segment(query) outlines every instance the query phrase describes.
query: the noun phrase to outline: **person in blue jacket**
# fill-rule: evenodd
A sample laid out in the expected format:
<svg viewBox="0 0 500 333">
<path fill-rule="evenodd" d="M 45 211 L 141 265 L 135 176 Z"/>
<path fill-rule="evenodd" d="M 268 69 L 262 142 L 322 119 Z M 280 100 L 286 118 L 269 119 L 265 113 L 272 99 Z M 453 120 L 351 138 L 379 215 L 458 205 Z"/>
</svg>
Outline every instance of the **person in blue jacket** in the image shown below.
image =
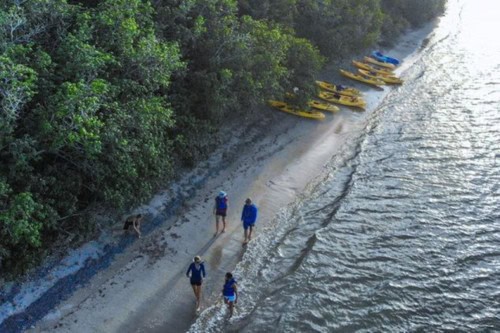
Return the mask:
<svg viewBox="0 0 500 333">
<path fill-rule="evenodd" d="M 190 282 L 194 292 L 196 299 L 196 310 L 199 310 L 200 306 L 201 292 L 201 288 L 203 279 L 206 275 L 205 271 L 204 264 L 201 260 L 200 256 L 194 256 L 194 262 L 190 264 L 185 276 L 190 277 Z"/>
<path fill-rule="evenodd" d="M 225 282 L 222 291 L 224 299 L 225 304 L 228 306 L 230 313 L 230 317 L 232 317 L 233 313 L 234 306 L 237 302 L 238 295 L 237 288 L 237 283 L 235 279 L 233 277 L 232 273 L 228 272 L 227 272 L 225 276 Z"/>
<path fill-rule="evenodd" d="M 241 218 L 242 223 L 243 221 L 244 235 L 245 239 L 243 244 L 247 243 L 251 240 L 253 228 L 256 222 L 258 209 L 252 202 L 250 198 L 247 198 L 243 207 Z"/>
</svg>

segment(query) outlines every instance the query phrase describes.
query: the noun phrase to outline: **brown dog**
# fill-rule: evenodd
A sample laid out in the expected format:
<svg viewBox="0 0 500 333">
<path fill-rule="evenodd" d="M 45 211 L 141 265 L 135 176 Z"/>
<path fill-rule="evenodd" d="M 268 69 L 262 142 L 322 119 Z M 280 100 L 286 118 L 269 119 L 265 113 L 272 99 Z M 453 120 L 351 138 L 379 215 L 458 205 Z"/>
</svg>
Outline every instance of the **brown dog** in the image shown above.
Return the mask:
<svg viewBox="0 0 500 333">
<path fill-rule="evenodd" d="M 130 226 L 132 226 L 134 230 L 137 234 L 138 238 L 141 238 L 141 233 L 140 228 L 144 217 L 141 213 L 136 215 L 132 215 L 128 217 L 125 221 L 123 228 L 123 230 L 128 231 Z"/>
</svg>

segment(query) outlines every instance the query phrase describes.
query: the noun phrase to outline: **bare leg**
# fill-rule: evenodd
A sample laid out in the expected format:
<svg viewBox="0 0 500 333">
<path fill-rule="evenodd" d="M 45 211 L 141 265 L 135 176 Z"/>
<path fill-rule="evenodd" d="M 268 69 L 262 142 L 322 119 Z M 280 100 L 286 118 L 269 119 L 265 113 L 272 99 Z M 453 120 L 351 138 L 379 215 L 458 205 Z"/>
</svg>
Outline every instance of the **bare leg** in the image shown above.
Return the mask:
<svg viewBox="0 0 500 333">
<path fill-rule="evenodd" d="M 196 293 L 195 291 L 197 301 L 196 302 L 196 309 L 199 309 L 200 308 L 201 294 L 201 284 L 200 286 L 196 286 Z"/>
<path fill-rule="evenodd" d="M 137 234 L 138 238 L 141 238 L 140 223 L 135 222 L 134 224 L 133 222 L 133 227 L 135 231 Z"/>
<path fill-rule="evenodd" d="M 197 310 L 200 306 L 200 300 L 201 286 L 199 286 L 193 285 L 194 296 L 196 297 L 196 308 Z"/>
<path fill-rule="evenodd" d="M 248 235 L 248 230 L 246 229 L 244 229 L 244 243 L 247 243 Z"/>
<path fill-rule="evenodd" d="M 216 230 L 214 236 L 216 236 L 218 232 L 219 226 L 219 220 L 220 218 L 217 214 L 216 217 Z"/>
<path fill-rule="evenodd" d="M 226 217 L 224 216 L 222 216 L 222 220 L 223 226 L 222 233 L 226 232 L 225 231 L 226 223 Z"/>
<path fill-rule="evenodd" d="M 197 286 L 193 284 L 192 283 L 191 288 L 193 288 L 193 292 L 195 297 L 197 297 L 196 294 L 196 287 L 199 287 Z"/>
<path fill-rule="evenodd" d="M 228 305 L 230 313 L 229 317 L 231 318 L 233 315 L 233 313 L 234 303 L 230 301 L 229 300 Z"/>
<path fill-rule="evenodd" d="M 195 296 L 196 302 L 196 308 L 200 307 L 199 306 L 199 300 L 200 286 L 194 285 L 192 285 L 193 291 Z"/>
<path fill-rule="evenodd" d="M 253 226 L 249 226 L 248 240 L 251 240 L 252 236 Z"/>
</svg>

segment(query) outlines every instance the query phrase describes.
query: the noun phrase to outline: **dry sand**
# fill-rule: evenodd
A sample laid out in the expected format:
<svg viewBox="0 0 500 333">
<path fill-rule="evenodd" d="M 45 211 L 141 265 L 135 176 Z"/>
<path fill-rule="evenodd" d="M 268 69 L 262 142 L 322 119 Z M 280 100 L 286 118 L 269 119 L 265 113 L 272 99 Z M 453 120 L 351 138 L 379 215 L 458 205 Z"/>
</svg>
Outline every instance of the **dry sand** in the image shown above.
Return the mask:
<svg viewBox="0 0 500 333">
<path fill-rule="evenodd" d="M 179 214 L 164 220 L 160 225 L 115 257 L 112 264 L 92 277 L 90 282 L 76 289 L 71 297 L 61 303 L 28 332 L 185 332 L 196 318 L 194 296 L 185 272 L 194 255 L 201 255 L 204 259 L 208 275 L 203 286 L 202 310 L 212 304 L 219 294 L 225 272 L 233 269 L 245 251 L 242 246 L 243 232 L 240 220 L 241 209 L 246 197 L 251 197 L 259 208 L 259 217 L 254 237 L 259 237 L 260 230 L 272 221 L 279 209 L 289 204 L 314 177 L 321 173 L 323 167 L 335 154 L 349 135 L 360 135 L 370 114 L 390 90 L 397 94 L 397 87 L 387 87 L 379 91 L 339 78 L 334 67 L 326 70 L 322 78 L 355 86 L 363 90 L 368 103 L 366 112 L 356 112 L 346 108 L 336 114 L 328 114 L 324 122 L 309 121 L 269 110 L 270 114 L 263 127 L 251 130 L 247 133 L 235 133 L 234 140 L 226 144 L 233 149 L 232 154 L 218 152 L 208 161 L 182 177 L 180 181 L 154 198 L 148 206 L 138 208 L 142 211 L 146 210 L 153 216 L 161 216 L 165 201 L 184 183 L 195 183 L 200 176 L 207 179 L 182 205 Z M 419 48 L 423 40 L 431 30 L 431 25 L 403 36 L 398 45 L 387 53 L 405 61 L 399 72 L 410 66 L 414 54 Z M 227 191 L 229 199 L 228 224 L 226 232 L 214 238 L 214 217 L 212 213 L 214 198 L 219 190 Z"/>
</svg>

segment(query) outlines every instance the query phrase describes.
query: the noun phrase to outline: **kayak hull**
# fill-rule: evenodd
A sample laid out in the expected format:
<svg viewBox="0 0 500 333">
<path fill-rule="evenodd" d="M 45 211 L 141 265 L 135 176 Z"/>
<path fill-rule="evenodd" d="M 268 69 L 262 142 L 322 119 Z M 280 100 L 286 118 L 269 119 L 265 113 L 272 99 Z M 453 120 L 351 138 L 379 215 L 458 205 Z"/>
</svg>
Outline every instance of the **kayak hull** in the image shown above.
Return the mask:
<svg viewBox="0 0 500 333">
<path fill-rule="evenodd" d="M 398 59 L 391 57 L 383 55 L 381 52 L 377 51 L 373 51 L 371 55 L 373 58 L 379 61 L 386 63 L 390 63 L 395 65 L 399 65 L 400 63 L 400 61 Z"/>
<path fill-rule="evenodd" d="M 364 57 L 364 61 L 371 64 L 374 64 L 381 67 L 390 69 L 392 70 L 396 68 L 396 67 L 394 64 L 381 62 L 371 57 Z"/>
<path fill-rule="evenodd" d="M 391 76 L 395 74 L 390 70 L 391 69 L 385 68 L 378 69 L 366 63 L 354 60 L 352 60 L 352 64 L 359 69 L 362 69 L 377 73 L 377 74 L 387 76 Z"/>
<path fill-rule="evenodd" d="M 308 102 L 308 105 L 312 108 L 314 108 L 322 111 L 326 111 L 330 112 L 335 113 L 340 111 L 340 108 L 336 106 L 329 103 L 322 102 L 314 100 L 312 100 Z"/>
<path fill-rule="evenodd" d="M 366 70 L 360 69 L 358 69 L 359 73 L 367 77 L 373 78 L 375 79 L 379 79 L 383 81 L 387 84 L 402 84 L 403 80 L 395 76 L 387 76 L 377 75 L 377 73 L 374 73 Z"/>
<path fill-rule="evenodd" d="M 318 97 L 328 102 L 333 103 L 339 104 L 352 107 L 356 107 L 364 109 L 366 106 L 366 102 L 362 99 L 359 97 L 352 97 L 340 95 L 336 93 L 321 91 L 318 95 Z"/>
<path fill-rule="evenodd" d="M 330 92 L 339 93 L 337 94 L 353 97 L 362 95 L 361 94 L 361 92 L 357 89 L 350 87 L 344 87 L 337 85 L 324 81 L 316 81 L 316 84 L 321 88 Z"/>
<path fill-rule="evenodd" d="M 310 111 L 302 110 L 298 109 L 287 103 L 279 101 L 273 100 L 269 100 L 268 102 L 270 106 L 284 112 L 288 113 L 305 118 L 319 120 L 321 120 L 325 119 L 325 115 L 322 113 L 318 111 Z"/>
<path fill-rule="evenodd" d="M 343 76 L 374 86 L 378 87 L 386 84 L 385 82 L 379 79 L 372 78 L 364 76 L 347 71 L 341 69 L 340 72 Z"/>
</svg>

